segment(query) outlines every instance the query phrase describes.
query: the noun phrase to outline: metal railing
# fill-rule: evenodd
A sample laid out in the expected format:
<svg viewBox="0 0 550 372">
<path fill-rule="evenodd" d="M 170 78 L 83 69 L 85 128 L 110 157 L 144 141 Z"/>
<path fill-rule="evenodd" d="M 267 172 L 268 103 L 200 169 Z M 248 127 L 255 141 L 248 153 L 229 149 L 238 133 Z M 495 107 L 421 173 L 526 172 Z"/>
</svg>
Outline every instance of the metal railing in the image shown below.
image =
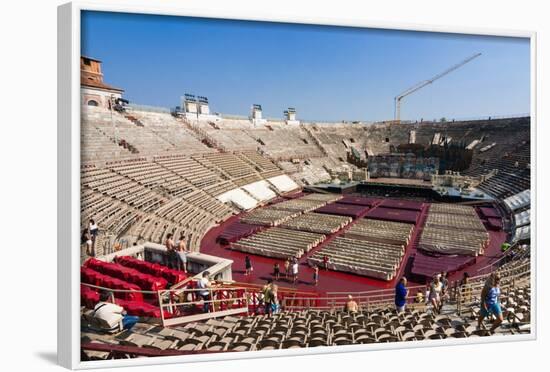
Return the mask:
<svg viewBox="0 0 550 372">
<path fill-rule="evenodd" d="M 394 306 L 395 291 L 392 287 L 391 289 L 386 289 L 358 292 L 330 292 L 324 297 L 318 297 L 313 301 L 305 297 L 296 297 L 292 299 L 293 303 L 288 300 L 282 301 L 282 306 L 283 310 L 296 311 L 310 309 L 327 310 L 343 308 L 348 300 L 348 296 L 352 295 L 353 299 L 362 310 L 370 311 Z M 491 273 L 470 277 L 468 287 L 463 288 L 458 281 L 449 283 L 448 292 L 448 302 L 456 306 L 459 313 L 466 306 L 472 305 L 464 303 L 464 288 L 470 288 L 472 294 L 476 294 L 481 284 L 481 289 L 485 281 Z M 522 284 L 529 280 L 530 274 L 530 261 L 498 269 L 497 271 L 501 274 L 503 287 L 507 288 L 518 284 Z M 408 293 L 406 298 L 408 307 L 425 307 L 425 295 L 426 285 L 407 287 Z M 420 290 L 423 302 L 417 302 L 417 294 Z"/>
<path fill-rule="evenodd" d="M 126 289 L 117 289 L 104 287 L 82 282 L 81 285 L 101 291 L 108 291 L 111 295 L 111 301 L 115 303 L 117 297 L 126 300 L 127 295 L 139 293 L 144 298 L 149 300 L 147 304 L 158 307 L 160 311 L 160 321 L 163 326 L 167 326 L 218 317 L 237 314 L 248 314 L 249 310 L 249 306 L 253 304 L 250 296 L 245 288 L 233 287 L 213 287 L 206 289 L 190 288 L 175 290 L 170 289 L 154 291 Z M 200 296 L 204 291 L 208 291 L 208 297 Z M 202 307 L 203 313 L 199 312 Z"/>
<path fill-rule="evenodd" d="M 169 289 L 158 292 L 158 297 L 161 319 L 163 326 L 169 326 L 218 317 L 239 314 L 248 314 L 249 310 L 249 297 L 246 288 L 232 287 L 212 287 L 207 289 L 201 288 L 192 288 L 176 290 Z M 202 307 L 202 313 L 196 313 L 196 309 Z M 171 316 L 167 318 L 165 315 L 165 309 Z"/>
<path fill-rule="evenodd" d="M 473 306 L 480 304 L 481 298 L 481 293 L 487 279 L 492 274 L 490 273 L 470 278 L 469 283 L 455 286 L 454 295 L 458 314 L 461 315 L 465 312 L 465 309 L 471 310 Z M 530 282 L 530 262 L 525 263 L 517 266 L 502 270 L 497 270 L 501 276 L 500 287 L 504 292 L 519 286 L 527 286 Z"/>
</svg>

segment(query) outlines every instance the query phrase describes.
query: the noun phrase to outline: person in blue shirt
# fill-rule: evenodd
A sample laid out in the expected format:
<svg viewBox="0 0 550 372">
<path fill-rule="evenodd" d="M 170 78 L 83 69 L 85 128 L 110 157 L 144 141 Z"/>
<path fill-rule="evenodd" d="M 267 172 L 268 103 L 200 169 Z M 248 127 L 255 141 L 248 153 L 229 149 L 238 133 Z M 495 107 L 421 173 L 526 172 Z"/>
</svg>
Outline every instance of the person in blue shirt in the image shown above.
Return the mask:
<svg viewBox="0 0 550 372">
<path fill-rule="evenodd" d="M 399 313 L 404 311 L 406 306 L 406 298 L 408 293 L 408 289 L 406 287 L 407 283 L 407 279 L 404 277 L 402 277 L 396 286 L 395 291 L 395 301 L 396 311 Z"/>
<path fill-rule="evenodd" d="M 480 329 L 484 318 L 488 317 L 492 314 L 496 317 L 489 332 L 494 332 L 497 327 L 502 323 L 503 317 L 499 299 L 501 292 L 501 290 L 499 286 L 500 282 L 500 277 L 495 275 L 493 281 L 491 288 L 484 292 L 484 296 L 482 299 L 479 318 L 478 319 L 478 326 Z"/>
</svg>

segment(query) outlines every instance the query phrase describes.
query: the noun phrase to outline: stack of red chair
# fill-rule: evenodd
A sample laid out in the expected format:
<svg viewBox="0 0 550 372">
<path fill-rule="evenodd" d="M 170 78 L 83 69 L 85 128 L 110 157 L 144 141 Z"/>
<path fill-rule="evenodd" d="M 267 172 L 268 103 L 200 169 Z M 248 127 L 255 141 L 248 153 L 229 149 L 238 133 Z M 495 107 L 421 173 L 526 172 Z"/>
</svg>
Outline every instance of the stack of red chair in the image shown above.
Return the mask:
<svg viewBox="0 0 550 372">
<path fill-rule="evenodd" d="M 81 282 L 111 289 L 127 290 L 132 292 L 114 292 L 115 297 L 123 298 L 123 299 L 135 301 L 143 301 L 143 297 L 140 291 L 140 287 L 135 284 L 129 283 L 122 280 L 105 275 L 90 268 L 82 266 L 81 269 Z"/>
<path fill-rule="evenodd" d="M 84 266 L 92 269 L 104 274 L 135 284 L 143 290 L 155 291 L 165 289 L 167 285 L 167 280 L 160 276 L 156 276 L 141 272 L 132 268 L 126 267 L 120 264 L 104 262 L 96 259 L 91 258 L 85 262 Z"/>
<path fill-rule="evenodd" d="M 143 317 L 153 317 L 160 318 L 160 308 L 145 302 L 115 298 L 115 303 L 125 309 L 128 314 Z M 93 288 L 89 287 L 85 285 L 81 285 L 81 303 L 85 305 L 88 309 L 93 309 L 99 301 L 99 292 Z M 164 317 L 167 318 L 171 317 L 170 312 L 164 311 Z"/>
<path fill-rule="evenodd" d="M 100 298 L 98 291 L 90 287 L 81 284 L 80 289 L 81 299 L 81 303 L 85 305 L 88 309 L 89 308 L 93 309 L 95 305 L 99 302 L 99 296 Z"/>
<path fill-rule="evenodd" d="M 156 263 L 152 263 L 134 258 L 130 256 L 116 256 L 116 262 L 121 265 L 127 267 L 135 269 L 143 273 L 149 274 L 158 277 L 164 278 L 168 283 L 175 284 L 180 282 L 186 279 L 187 275 L 182 271 L 172 269 L 162 265 Z"/>
<path fill-rule="evenodd" d="M 161 316 L 159 307 L 150 304 L 145 302 L 131 301 L 124 300 L 120 299 L 116 299 L 116 304 L 123 307 L 127 312 L 128 314 L 143 317 L 147 317 L 160 318 Z M 164 318 L 170 318 L 172 314 L 164 310 Z"/>
</svg>

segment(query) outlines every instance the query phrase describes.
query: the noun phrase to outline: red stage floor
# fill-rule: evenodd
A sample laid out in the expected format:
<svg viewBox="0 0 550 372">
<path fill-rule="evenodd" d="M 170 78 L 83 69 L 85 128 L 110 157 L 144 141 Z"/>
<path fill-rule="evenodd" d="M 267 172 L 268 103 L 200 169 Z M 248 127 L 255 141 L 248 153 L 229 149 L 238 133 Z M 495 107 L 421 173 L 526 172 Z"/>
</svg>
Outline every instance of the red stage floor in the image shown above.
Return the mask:
<svg viewBox="0 0 550 372">
<path fill-rule="evenodd" d="M 398 274 L 392 281 L 388 282 L 355 275 L 332 271 L 320 271 L 319 285 L 313 286 L 313 271 L 307 264 L 307 254 L 300 259 L 299 281 L 295 286 L 283 276 L 277 284 L 283 287 L 292 287 L 300 290 L 317 292 L 322 295 L 327 292 L 346 291 L 354 292 L 378 289 L 394 288 L 399 277 L 410 274 L 411 260 L 415 253 L 420 233 L 425 222 L 429 203 L 425 203 L 423 207 L 411 240 L 407 249 Z M 245 268 L 244 258 L 246 254 L 225 247 L 216 242 L 216 238 L 231 224 L 238 220 L 240 216 L 233 216 L 221 225 L 213 228 L 206 234 L 201 243 L 201 252 L 212 255 L 219 256 L 233 260 L 233 279 L 238 282 L 264 284 L 267 279 L 271 278 L 272 269 L 275 262 L 279 262 L 283 272 L 283 262 L 276 259 L 254 255 L 250 255 L 254 271 L 250 277 L 244 276 Z M 451 276 L 451 280 L 461 279 L 463 271 L 467 271 L 471 276 L 478 275 L 477 270 L 493 262 L 501 255 L 500 246 L 507 236 L 503 231 L 489 231 L 490 237 L 490 244 L 484 255 L 477 258 L 475 264 Z M 325 242 L 308 253 L 312 254 L 329 241 L 349 228 L 353 223 L 329 237 Z M 410 285 L 424 284 L 410 281 Z"/>
</svg>

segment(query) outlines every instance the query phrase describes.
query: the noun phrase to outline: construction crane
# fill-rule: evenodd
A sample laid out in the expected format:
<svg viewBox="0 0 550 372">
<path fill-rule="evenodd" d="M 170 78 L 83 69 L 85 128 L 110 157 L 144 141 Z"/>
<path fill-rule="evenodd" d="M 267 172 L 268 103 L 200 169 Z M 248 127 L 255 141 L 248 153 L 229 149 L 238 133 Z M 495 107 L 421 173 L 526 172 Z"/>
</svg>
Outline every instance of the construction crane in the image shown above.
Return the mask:
<svg viewBox="0 0 550 372">
<path fill-rule="evenodd" d="M 422 81 L 404 91 L 395 97 L 394 98 L 395 105 L 394 118 L 395 122 L 400 123 L 400 111 L 401 101 L 407 96 L 415 92 L 439 79 L 445 76 L 455 70 L 466 64 L 481 55 L 481 53 L 477 53 L 473 55 L 458 63 L 444 71 L 427 80 Z"/>
</svg>

